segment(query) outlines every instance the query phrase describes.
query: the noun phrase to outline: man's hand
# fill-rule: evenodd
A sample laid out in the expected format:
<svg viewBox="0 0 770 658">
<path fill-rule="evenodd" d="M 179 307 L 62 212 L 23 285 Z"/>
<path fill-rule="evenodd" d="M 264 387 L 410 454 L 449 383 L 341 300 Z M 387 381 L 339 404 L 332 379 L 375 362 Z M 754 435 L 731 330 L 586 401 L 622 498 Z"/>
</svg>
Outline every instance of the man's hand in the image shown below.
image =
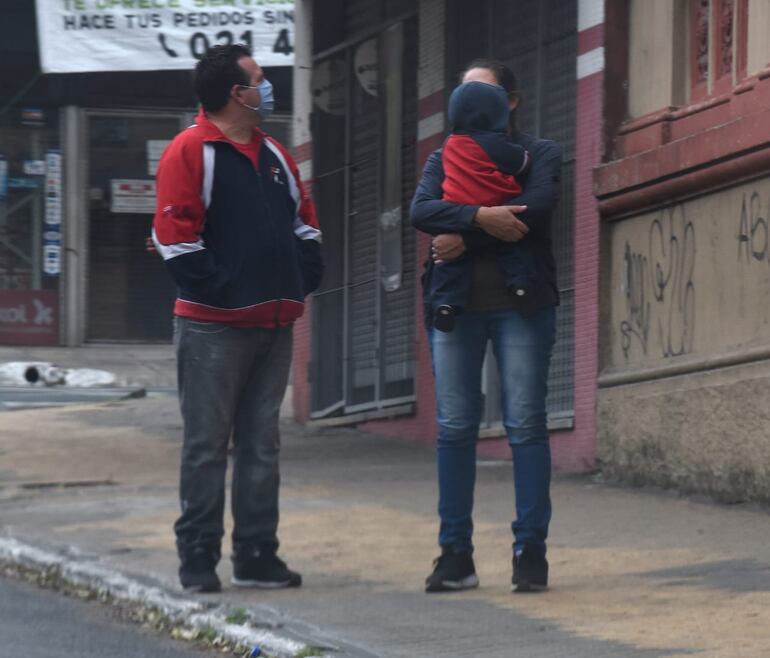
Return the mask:
<svg viewBox="0 0 770 658">
<path fill-rule="evenodd" d="M 433 261 L 437 264 L 446 261 L 450 261 L 459 257 L 465 252 L 466 248 L 465 244 L 460 234 L 453 233 L 451 234 L 441 234 L 433 238 L 431 254 Z"/>
<path fill-rule="evenodd" d="M 529 229 L 524 222 L 518 219 L 515 215 L 526 210 L 527 206 L 497 206 L 493 207 L 479 207 L 475 217 L 475 223 L 484 231 L 494 237 L 507 242 L 515 242 L 520 240 L 528 233 Z"/>
</svg>

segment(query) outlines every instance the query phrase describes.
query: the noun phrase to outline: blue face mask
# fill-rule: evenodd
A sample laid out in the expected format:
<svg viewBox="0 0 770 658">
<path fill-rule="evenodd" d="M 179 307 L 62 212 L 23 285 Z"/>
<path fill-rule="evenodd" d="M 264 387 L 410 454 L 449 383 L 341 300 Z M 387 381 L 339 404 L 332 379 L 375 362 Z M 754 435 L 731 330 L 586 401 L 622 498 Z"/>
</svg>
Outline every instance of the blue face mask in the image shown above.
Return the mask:
<svg viewBox="0 0 770 658">
<path fill-rule="evenodd" d="M 258 113 L 263 119 L 267 119 L 272 114 L 274 107 L 273 85 L 265 78 L 257 86 L 239 85 L 244 88 L 256 89 L 260 92 L 261 100 L 260 105 L 256 107 L 248 105 L 244 103 L 243 106 Z"/>
</svg>

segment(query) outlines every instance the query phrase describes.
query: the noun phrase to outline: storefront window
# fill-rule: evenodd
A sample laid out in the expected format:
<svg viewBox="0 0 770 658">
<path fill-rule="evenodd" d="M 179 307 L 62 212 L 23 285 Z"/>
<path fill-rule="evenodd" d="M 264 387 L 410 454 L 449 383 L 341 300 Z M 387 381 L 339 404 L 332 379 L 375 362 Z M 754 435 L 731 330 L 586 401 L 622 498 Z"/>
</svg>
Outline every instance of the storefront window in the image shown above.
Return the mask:
<svg viewBox="0 0 770 658">
<path fill-rule="evenodd" d="M 59 138 L 58 111 L 34 107 L 14 107 L 6 110 L 0 117 L 0 345 L 55 345 L 59 343 L 58 295 L 61 266 L 61 229 L 63 212 L 62 183 L 63 174 Z"/>
</svg>

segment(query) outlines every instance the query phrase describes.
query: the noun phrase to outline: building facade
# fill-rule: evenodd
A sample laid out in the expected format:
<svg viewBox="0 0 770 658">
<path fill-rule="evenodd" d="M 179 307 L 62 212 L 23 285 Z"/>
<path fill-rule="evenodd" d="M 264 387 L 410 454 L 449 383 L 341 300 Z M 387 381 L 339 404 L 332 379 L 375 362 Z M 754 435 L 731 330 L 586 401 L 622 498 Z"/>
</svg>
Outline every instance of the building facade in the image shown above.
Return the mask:
<svg viewBox="0 0 770 658">
<path fill-rule="evenodd" d="M 35 5 L 31 0 L 5 0 L 0 25 L 0 345 L 81 345 L 92 342 L 170 342 L 175 288 L 160 258 L 148 242 L 154 203 L 154 171 L 164 146 L 175 134 L 192 123 L 197 109 L 189 70 L 116 71 L 81 73 L 41 73 Z M 277 112 L 265 128 L 283 142 L 289 144 L 293 68 L 287 67 L 265 68 L 275 87 Z M 221 28 L 194 28 L 190 48 L 199 54 L 203 44 L 216 42 Z M 96 30 L 118 21 L 106 8 L 96 16 L 89 14 L 73 24 Z M 151 24 L 150 12 L 144 11 L 133 22 Z M 104 51 L 94 47 L 92 55 L 96 67 Z M 158 69 L 163 69 L 163 52 L 159 50 Z M 208 12 L 197 12 L 199 23 Z M 92 3 L 70 3 L 73 7 Z"/>
<path fill-rule="evenodd" d="M 600 370 L 598 396 L 598 453 L 607 473 L 627 481 L 651 483 L 707 493 L 727 501 L 770 500 L 770 310 L 770 270 L 768 222 L 770 197 L 770 29 L 770 5 L 763 0 L 631 0 L 608 4 L 607 77 L 628 84 L 614 87 L 607 97 L 603 164 L 595 170 L 595 189 L 602 217 Z"/>
<path fill-rule="evenodd" d="M 604 78 L 604 5 L 600 0 L 484 0 L 475 3 L 434 0 L 324 1 L 303 0 L 297 3 L 294 142 L 303 177 L 313 188 L 324 235 L 327 270 L 321 290 L 313 295 L 310 312 L 298 326 L 294 367 L 294 399 L 297 418 L 319 424 L 347 424 L 429 442 L 435 437 L 435 404 L 429 350 L 422 320 L 420 277 L 430 240 L 412 229 L 407 215 L 411 198 L 425 158 L 442 143 L 446 130 L 446 101 L 465 65 L 475 57 L 492 56 L 510 65 L 518 75 L 523 101 L 517 117 L 522 129 L 560 142 L 564 151 L 561 201 L 554 217 L 553 238 L 562 302 L 558 312 L 558 335 L 549 384 L 549 422 L 556 467 L 577 470 L 593 467 L 598 333 L 599 220 L 590 172 L 599 161 L 602 140 L 601 119 Z M 484 375 L 485 411 L 481 452 L 508 455 L 500 419 L 499 388 L 490 353 Z"/>
</svg>

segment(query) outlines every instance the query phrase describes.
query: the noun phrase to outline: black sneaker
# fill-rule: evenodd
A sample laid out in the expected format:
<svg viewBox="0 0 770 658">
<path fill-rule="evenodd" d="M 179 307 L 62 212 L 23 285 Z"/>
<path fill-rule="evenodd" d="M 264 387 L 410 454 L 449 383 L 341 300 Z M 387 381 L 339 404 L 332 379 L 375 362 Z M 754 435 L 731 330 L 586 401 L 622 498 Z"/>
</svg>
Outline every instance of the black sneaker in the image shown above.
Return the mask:
<svg viewBox="0 0 770 658">
<path fill-rule="evenodd" d="M 450 305 L 439 305 L 435 312 L 433 324 L 436 329 L 443 332 L 449 332 L 453 331 L 455 323 L 455 311 Z"/>
<path fill-rule="evenodd" d="M 548 563 L 543 551 L 525 545 L 523 550 L 514 556 L 513 561 L 512 592 L 521 592 L 541 591 L 547 589 L 548 579 Z"/>
<path fill-rule="evenodd" d="M 202 548 L 197 548 L 181 555 L 181 564 L 179 570 L 179 577 L 181 585 L 185 591 L 192 592 L 209 593 L 221 591 L 221 584 L 215 570 L 219 557 L 218 552 Z"/>
<path fill-rule="evenodd" d="M 441 555 L 434 560 L 434 570 L 426 580 L 425 591 L 429 593 L 455 591 L 476 588 L 480 584 L 475 571 L 475 567 L 471 553 L 456 551 L 451 547 L 443 547 Z"/>
<path fill-rule="evenodd" d="M 268 589 L 299 587 L 302 583 L 302 578 L 300 574 L 289 569 L 285 563 L 276 554 L 274 549 L 261 549 L 257 548 L 250 551 L 240 551 L 233 556 L 233 568 L 232 585 L 239 587 L 254 587 Z"/>
</svg>

